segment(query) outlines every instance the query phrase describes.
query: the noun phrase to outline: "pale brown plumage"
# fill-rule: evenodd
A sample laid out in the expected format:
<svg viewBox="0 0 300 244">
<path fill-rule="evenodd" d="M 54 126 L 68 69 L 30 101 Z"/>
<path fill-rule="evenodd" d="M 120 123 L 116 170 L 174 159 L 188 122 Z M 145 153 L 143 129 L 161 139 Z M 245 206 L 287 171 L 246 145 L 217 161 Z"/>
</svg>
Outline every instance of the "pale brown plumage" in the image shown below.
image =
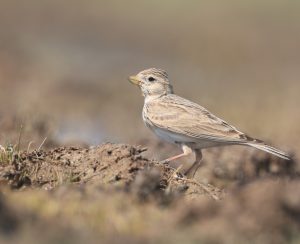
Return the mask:
<svg viewBox="0 0 300 244">
<path fill-rule="evenodd" d="M 192 141 L 199 139 L 209 139 L 211 140 L 233 142 L 244 140 L 243 133 L 239 132 L 237 129 L 210 113 L 204 108 L 197 104 L 173 94 L 169 94 L 169 95 L 161 97 L 150 102 L 145 105 L 144 113 L 145 123 L 153 124 L 154 126 L 193 138 Z"/>
<path fill-rule="evenodd" d="M 223 120 L 217 117 L 201 106 L 188 100 L 173 94 L 173 90 L 170 84 L 167 73 L 162 70 L 153 68 L 142 71 L 135 76 L 130 77 L 131 82 L 140 86 L 142 92 L 145 98 L 143 110 L 143 119 L 146 125 L 156 134 L 163 139 L 181 146 L 184 153 L 168 159 L 165 161 L 170 161 L 187 155 L 193 152 L 196 152 L 196 161 L 191 168 L 195 169 L 192 173 L 188 170 L 192 175 L 196 172 L 201 158 L 201 149 L 210 147 L 226 145 L 244 145 L 251 146 L 270 153 L 285 159 L 289 159 L 288 155 L 277 149 L 267 145 L 260 140 L 254 139 L 241 132 Z"/>
</svg>

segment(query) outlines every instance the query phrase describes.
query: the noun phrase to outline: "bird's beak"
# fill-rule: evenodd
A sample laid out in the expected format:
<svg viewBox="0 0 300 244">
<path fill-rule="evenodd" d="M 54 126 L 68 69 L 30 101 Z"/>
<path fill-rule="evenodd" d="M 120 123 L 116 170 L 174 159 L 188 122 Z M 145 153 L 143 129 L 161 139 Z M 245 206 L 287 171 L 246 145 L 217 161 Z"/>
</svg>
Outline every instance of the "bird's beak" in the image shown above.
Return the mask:
<svg viewBox="0 0 300 244">
<path fill-rule="evenodd" d="M 138 76 L 131 76 L 128 78 L 131 83 L 135 85 L 140 85 L 140 80 L 136 77 Z"/>
</svg>

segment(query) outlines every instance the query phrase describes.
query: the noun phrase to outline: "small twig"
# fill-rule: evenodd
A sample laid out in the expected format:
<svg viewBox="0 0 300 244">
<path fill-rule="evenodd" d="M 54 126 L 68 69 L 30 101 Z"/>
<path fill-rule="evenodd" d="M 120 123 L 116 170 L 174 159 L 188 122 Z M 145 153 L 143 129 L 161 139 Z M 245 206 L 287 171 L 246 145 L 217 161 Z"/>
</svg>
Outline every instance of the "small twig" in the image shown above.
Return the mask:
<svg viewBox="0 0 300 244">
<path fill-rule="evenodd" d="M 21 138 L 23 130 L 23 124 L 21 124 L 20 129 L 18 140 L 17 149 L 18 155 L 20 151 Z"/>
<path fill-rule="evenodd" d="M 95 173 L 92 175 L 86 178 L 81 179 L 85 182 L 85 183 L 92 179 L 92 178 L 101 174 L 103 172 L 98 172 L 96 173 Z"/>
<path fill-rule="evenodd" d="M 147 151 L 149 149 L 146 147 L 138 146 L 137 152 L 138 151 L 140 153 Z"/>
<path fill-rule="evenodd" d="M 35 141 L 30 141 L 27 148 L 27 152 L 28 154 L 31 146 L 34 142 Z"/>
<path fill-rule="evenodd" d="M 37 151 L 41 151 L 40 150 L 47 139 L 47 138 L 46 136 L 37 150 Z"/>
<path fill-rule="evenodd" d="M 183 166 L 184 165 L 180 165 L 177 169 L 176 168 L 170 177 L 169 176 L 168 183 L 172 180 L 172 179 L 176 177 L 177 179 L 176 175 L 181 169 Z"/>
<path fill-rule="evenodd" d="M 210 191 L 208 187 L 207 187 L 203 184 L 192 179 L 182 179 L 185 181 L 189 183 L 195 184 L 196 185 L 203 189 L 206 193 L 207 193 L 215 200 L 220 200 L 220 198 L 218 197 Z"/>
</svg>

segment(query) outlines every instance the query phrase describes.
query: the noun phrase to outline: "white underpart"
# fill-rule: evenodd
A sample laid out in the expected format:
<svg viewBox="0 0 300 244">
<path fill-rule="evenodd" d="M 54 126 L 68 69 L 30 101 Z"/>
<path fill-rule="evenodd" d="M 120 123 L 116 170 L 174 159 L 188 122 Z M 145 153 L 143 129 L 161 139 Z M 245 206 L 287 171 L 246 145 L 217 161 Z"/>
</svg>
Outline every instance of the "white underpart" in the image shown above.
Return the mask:
<svg viewBox="0 0 300 244">
<path fill-rule="evenodd" d="M 188 145 L 194 149 L 200 149 L 212 147 L 221 145 L 220 144 L 220 143 L 213 141 L 202 139 L 194 139 L 188 136 L 182 135 L 176 133 L 152 126 L 150 126 L 146 124 L 157 136 L 166 141 L 171 143 L 183 145 L 185 144 Z"/>
</svg>

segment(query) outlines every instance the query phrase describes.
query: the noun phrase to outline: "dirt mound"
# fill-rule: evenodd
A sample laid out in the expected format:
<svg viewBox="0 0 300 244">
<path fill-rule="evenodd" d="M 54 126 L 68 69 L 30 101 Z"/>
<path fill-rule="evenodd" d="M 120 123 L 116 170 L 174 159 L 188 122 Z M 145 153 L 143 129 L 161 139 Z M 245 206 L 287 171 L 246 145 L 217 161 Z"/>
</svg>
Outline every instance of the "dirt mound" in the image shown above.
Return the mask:
<svg viewBox="0 0 300 244">
<path fill-rule="evenodd" d="M 284 243 L 300 241 L 300 215 L 300 177 L 296 170 L 298 165 L 294 160 L 286 165 L 274 158 L 258 154 L 243 154 L 245 164 L 252 162 L 253 166 L 250 171 L 240 165 L 232 169 L 230 165 L 235 161 L 223 151 L 212 151 L 213 155 L 208 154 L 203 165 L 204 173 L 211 167 L 223 167 L 229 169 L 230 174 L 219 174 L 211 173 L 214 177 L 210 179 L 227 187 L 223 190 L 198 180 L 203 173 L 201 167 L 196 180 L 187 180 L 174 168 L 146 158 L 142 154 L 146 149 L 129 145 L 108 143 L 95 147 L 86 148 L 72 147 L 62 147 L 51 150 L 24 152 L 13 155 L 10 162 L 2 163 L 0 167 L 1 192 L 0 199 L 0 231 L 6 236 L 0 238 L 0 242 L 21 243 L 44 242 L 79 243 L 86 242 L 121 243 L 139 243 L 143 242 L 154 243 Z M 255 174 L 244 174 L 245 177 L 235 178 L 242 171 L 249 172 L 258 172 Z M 275 172 L 269 170 L 274 163 L 282 166 Z"/>
<path fill-rule="evenodd" d="M 108 143 L 95 147 L 86 148 L 68 147 L 70 148 L 62 147 L 47 151 L 42 151 L 24 152 L 14 155 L 12 162 L 7 165 L 1 165 L 0 176 L 0 180 L 14 188 L 18 189 L 24 187 L 41 187 L 45 189 L 52 189 L 60 185 L 71 184 L 94 184 L 104 186 L 116 186 L 123 189 L 135 191 L 140 198 L 147 198 L 149 191 L 153 192 L 159 190 L 166 192 L 170 192 L 185 191 L 189 193 L 200 194 L 207 194 L 215 199 L 221 198 L 221 191 L 216 188 L 209 185 L 200 184 L 195 181 L 186 179 L 173 168 L 161 163 L 144 158 L 141 153 L 147 149 L 124 145 L 120 145 Z"/>
</svg>

